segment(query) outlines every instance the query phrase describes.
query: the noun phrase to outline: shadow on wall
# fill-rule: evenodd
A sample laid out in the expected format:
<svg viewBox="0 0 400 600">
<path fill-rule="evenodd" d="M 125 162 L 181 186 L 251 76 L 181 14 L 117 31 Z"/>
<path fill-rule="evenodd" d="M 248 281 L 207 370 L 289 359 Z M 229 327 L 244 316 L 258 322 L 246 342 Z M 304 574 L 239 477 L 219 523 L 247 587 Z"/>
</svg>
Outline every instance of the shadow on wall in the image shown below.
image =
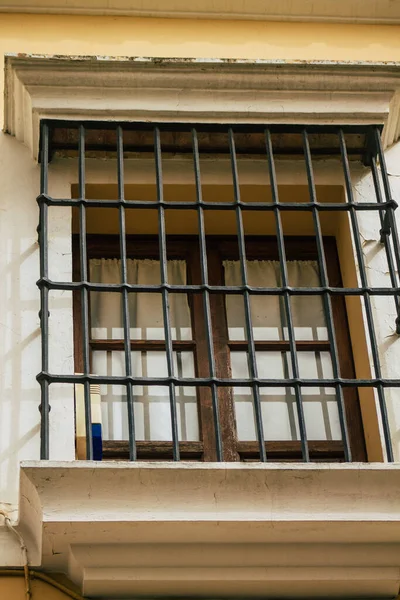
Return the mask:
<svg viewBox="0 0 400 600">
<path fill-rule="evenodd" d="M 2 284 L 0 288 L 0 502 L 17 503 L 19 461 L 38 459 L 40 450 L 40 413 L 38 409 L 40 402 L 40 387 L 35 378 L 41 369 L 40 325 L 39 320 L 40 298 L 36 282 L 39 277 L 39 248 L 37 240 L 38 209 L 36 198 L 39 192 L 40 169 L 24 146 L 6 134 L 0 134 L 0 176 L 2 183 L 2 193 L 0 199 L 0 275 Z M 50 370 L 59 373 L 71 373 L 73 368 L 72 361 L 72 298 L 62 292 L 57 294 L 49 293 L 50 324 Z M 74 460 L 74 416 L 73 387 L 52 386 L 50 397 L 50 459 Z M 71 264 L 71 217 L 60 209 L 56 218 L 49 218 L 49 261 L 56 268 L 50 271 L 50 277 L 70 280 Z M 64 172 L 54 176 L 56 194 L 66 192 L 63 186 L 70 186 Z"/>
<path fill-rule="evenodd" d="M 14 577 L 0 577 L 0 597 L 9 600 L 19 600 L 25 597 L 25 582 L 23 577 Z M 39 598 L 42 600 L 67 600 L 72 597 L 59 590 L 58 590 L 46 583 L 38 580 L 31 580 L 31 590 L 33 598 Z"/>
<path fill-rule="evenodd" d="M 0 316 L 0 498 L 2 502 L 16 503 L 18 486 L 18 465 L 20 460 L 38 458 L 39 449 L 38 436 L 40 415 L 38 409 L 40 399 L 39 388 L 35 379 L 40 367 L 39 297 L 36 284 L 39 272 L 37 236 L 37 205 L 35 199 L 39 183 L 39 169 L 26 148 L 8 135 L 0 134 L 0 177 L 3 185 L 0 200 Z"/>
</svg>

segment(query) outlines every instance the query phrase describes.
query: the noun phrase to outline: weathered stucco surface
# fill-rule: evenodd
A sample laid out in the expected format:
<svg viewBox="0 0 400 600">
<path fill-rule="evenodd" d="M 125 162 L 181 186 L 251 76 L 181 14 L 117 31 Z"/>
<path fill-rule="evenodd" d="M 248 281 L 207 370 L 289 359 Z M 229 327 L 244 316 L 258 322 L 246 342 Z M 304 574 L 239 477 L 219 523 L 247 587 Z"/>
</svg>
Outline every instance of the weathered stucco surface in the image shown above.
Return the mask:
<svg viewBox="0 0 400 600">
<path fill-rule="evenodd" d="M 2 15 L 0 19 L 0 67 L 5 53 L 25 53 L 71 55 L 203 57 L 291 60 L 400 61 L 400 27 L 370 26 L 194 21 L 128 18 L 66 17 Z M 39 188 L 39 169 L 26 148 L 9 136 L 0 134 L 0 273 L 2 284 L 0 288 L 0 502 L 14 517 L 18 496 L 19 461 L 39 458 L 39 412 L 40 392 L 35 378 L 40 369 L 39 296 L 36 284 L 39 274 L 37 235 L 38 210 L 35 199 Z M 51 459 L 56 460 L 72 460 L 74 456 L 73 390 L 55 386 L 51 399 Z M 72 370 L 72 337 L 71 298 L 69 294 L 60 294 L 51 298 L 51 367 L 54 371 L 67 372 Z M 394 307 L 392 299 L 382 298 L 374 301 L 379 345 L 384 377 L 399 377 L 400 342 L 394 331 Z M 50 211 L 50 265 L 57 265 L 53 278 L 69 278 L 71 267 L 70 233 L 71 221 L 69 211 L 58 208 Z M 388 285 L 388 275 L 379 238 L 379 227 L 370 214 L 359 219 L 371 285 Z M 65 198 L 70 195 L 71 184 L 76 183 L 76 166 L 71 160 L 53 164 L 51 193 Z M 388 396 L 396 459 L 400 461 L 400 391 L 390 389 Z M 386 151 L 387 163 L 394 199 L 400 200 L 400 143 Z M 20 551 L 7 532 L 0 528 L 0 565 L 15 565 L 21 560 Z M 94 184 L 115 182 L 115 165 L 111 162 L 88 165 L 88 181 Z M 305 185 L 305 173 L 292 164 L 278 166 L 278 176 L 288 185 Z M 229 180 L 229 166 L 210 164 L 203 173 L 208 182 L 217 184 Z M 361 170 L 353 176 L 358 200 L 368 200 L 371 192 L 371 180 Z M 336 185 L 338 176 L 331 164 L 321 162 L 316 172 L 317 183 Z M 166 182 L 185 182 L 185 165 L 175 161 L 166 167 Z M 150 170 L 133 168 L 127 183 L 150 182 Z M 247 164 L 244 170 L 244 180 L 249 182 L 260 176 L 261 166 Z M 0 103 L 1 120 L 4 111 Z M 9 586 L 19 586 L 15 580 Z"/>
<path fill-rule="evenodd" d="M 222 58 L 291 60 L 380 61 L 400 61 L 400 26 L 336 24 L 226 21 L 121 17 L 102 17 L 0 14 L 0 58 L 6 53 L 28 53 L 55 55 L 94 55 L 114 57 L 123 56 Z"/>
</svg>

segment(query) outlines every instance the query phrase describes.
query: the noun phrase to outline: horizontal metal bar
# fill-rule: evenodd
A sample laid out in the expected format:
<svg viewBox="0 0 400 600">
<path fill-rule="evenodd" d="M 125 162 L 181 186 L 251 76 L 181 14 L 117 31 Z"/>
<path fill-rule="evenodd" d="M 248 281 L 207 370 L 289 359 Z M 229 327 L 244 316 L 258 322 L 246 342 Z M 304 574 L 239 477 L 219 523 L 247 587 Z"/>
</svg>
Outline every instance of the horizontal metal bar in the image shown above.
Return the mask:
<svg viewBox="0 0 400 600">
<path fill-rule="evenodd" d="M 148 143 L 126 143 L 124 150 L 125 153 L 139 154 L 153 154 L 154 150 L 152 144 Z M 102 142 L 100 143 L 93 142 L 86 145 L 87 152 L 103 152 L 114 153 L 107 158 L 115 159 L 115 144 Z M 171 143 L 163 143 L 163 155 L 170 154 L 187 155 L 192 153 L 190 146 Z M 302 156 L 302 149 L 293 145 L 286 145 L 277 148 L 275 151 L 275 156 Z M 213 144 L 212 149 L 203 147 L 199 151 L 199 155 L 229 155 L 229 150 L 222 143 L 218 144 Z M 327 157 L 338 156 L 339 152 L 337 147 L 333 146 L 325 146 L 323 147 L 315 147 L 313 150 L 314 157 Z M 237 147 L 237 155 L 255 156 L 259 157 L 263 155 L 262 149 L 258 147 L 253 147 L 240 144 Z M 52 142 L 52 152 L 63 151 L 73 152 L 76 151 L 76 143 L 72 142 Z M 348 152 L 349 156 L 355 156 L 360 157 L 365 154 L 365 148 L 361 146 L 350 147 Z"/>
<path fill-rule="evenodd" d="M 211 293 L 235 295 L 239 295 L 245 292 L 255 295 L 283 295 L 287 293 L 291 295 L 308 295 L 317 296 L 326 293 L 337 296 L 362 296 L 366 294 L 381 296 L 391 296 L 400 293 L 400 288 L 395 288 L 387 287 L 381 288 L 367 287 L 353 288 L 331 287 L 296 288 L 291 286 L 272 288 L 255 287 L 247 285 L 237 286 L 215 286 L 207 284 L 189 285 L 180 285 L 164 284 L 154 285 L 132 284 L 109 284 L 89 282 L 56 282 L 46 278 L 42 278 L 37 281 L 37 285 L 40 289 L 45 287 L 51 290 L 75 291 L 85 288 L 91 291 L 117 293 L 126 290 L 131 293 L 159 293 L 165 289 L 172 293 L 201 293 L 206 290 Z"/>
<path fill-rule="evenodd" d="M 161 202 L 151 201 L 116 199 L 107 199 L 103 200 L 99 199 L 56 199 L 45 195 L 41 195 L 36 199 L 39 204 L 44 203 L 50 206 L 83 206 L 95 208 L 118 208 L 122 206 L 127 209 L 157 209 L 161 207 L 165 209 L 184 210 L 197 210 L 201 208 L 205 210 L 231 210 L 239 207 L 243 210 L 256 211 L 298 211 L 302 212 L 315 210 L 322 211 L 348 211 L 352 209 L 363 211 L 384 211 L 390 208 L 394 208 L 394 202 L 390 201 L 381 203 L 373 202 L 364 203 L 356 202 L 331 203 L 309 202 L 300 203 L 290 202 L 246 202 L 241 200 L 236 202 L 207 202 L 203 201 L 197 202 L 175 201 L 170 201 L 162 200 Z"/>
<path fill-rule="evenodd" d="M 116 130 L 117 126 L 121 126 L 123 130 L 152 131 L 154 130 L 155 123 L 146 121 L 119 121 L 113 120 L 109 121 L 89 120 L 80 121 L 57 119 L 43 119 L 41 122 L 46 124 L 52 129 L 65 128 L 71 130 L 77 130 L 81 124 L 87 129 L 102 130 Z M 159 122 L 156 124 L 160 131 L 181 132 L 185 132 L 190 133 L 193 127 L 199 132 L 216 132 L 227 133 L 228 128 L 232 128 L 234 132 L 257 133 L 255 132 L 263 133 L 265 129 L 265 124 L 247 123 L 230 124 L 195 122 L 186 123 L 180 122 Z M 338 125 L 322 124 L 295 124 L 273 123 L 267 125 L 271 133 L 301 133 L 305 129 L 310 133 L 327 133 L 336 134 L 339 129 Z M 357 133 L 364 134 L 375 129 L 381 130 L 383 126 L 378 124 L 345 124 L 339 127 L 346 133 Z"/>
<path fill-rule="evenodd" d="M 196 378 L 164 377 L 160 378 L 154 377 L 139 377 L 86 375 L 71 375 L 51 374 L 43 371 L 37 375 L 37 382 L 46 381 L 50 383 L 59 383 L 82 384 L 86 382 L 93 384 L 116 385 L 139 385 L 158 386 L 163 385 L 167 387 L 172 384 L 179 386 L 198 387 L 215 385 L 223 387 L 251 387 L 255 384 L 261 387 L 292 387 L 296 385 L 303 387 L 334 387 L 338 385 L 345 387 L 400 387 L 400 379 L 373 378 L 369 379 L 347 379 L 343 378 L 315 379 L 290 378 L 286 379 L 270 379 L 254 378 L 250 379 L 226 378 Z"/>
</svg>

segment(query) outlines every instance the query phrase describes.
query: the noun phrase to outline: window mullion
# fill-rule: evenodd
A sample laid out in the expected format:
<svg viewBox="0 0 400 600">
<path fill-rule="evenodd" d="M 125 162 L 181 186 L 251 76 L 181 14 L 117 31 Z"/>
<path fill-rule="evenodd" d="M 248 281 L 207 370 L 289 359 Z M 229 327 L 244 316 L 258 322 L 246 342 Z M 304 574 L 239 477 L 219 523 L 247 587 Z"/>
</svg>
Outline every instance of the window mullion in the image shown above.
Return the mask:
<svg viewBox="0 0 400 600">
<path fill-rule="evenodd" d="M 339 361 L 340 371 L 343 378 L 352 379 L 356 378 L 349 327 L 347 318 L 345 297 L 341 296 L 333 296 L 331 301 L 332 305 L 332 313 L 337 344 L 339 352 Z M 349 429 L 349 435 L 352 458 L 352 461 L 356 461 L 361 462 L 367 459 L 364 434 L 362 422 L 359 393 L 356 387 L 345 387 L 343 390 L 345 405 L 346 417 Z M 327 264 L 327 275 L 329 284 L 334 287 L 342 287 L 342 281 L 340 269 L 339 259 L 337 254 L 336 245 L 332 240 L 325 240 L 325 248 Z"/>
<path fill-rule="evenodd" d="M 257 360 L 254 343 L 250 298 L 247 288 L 248 284 L 247 277 L 247 264 L 245 242 L 245 237 L 242 213 L 236 154 L 234 136 L 232 128 L 229 128 L 229 141 L 231 164 L 233 181 L 237 230 L 239 253 L 239 259 L 243 288 L 243 296 L 245 316 L 245 329 L 247 334 L 248 346 L 248 356 L 249 372 L 251 380 L 251 386 L 253 393 L 255 421 L 260 452 L 260 460 L 264 463 L 267 459 L 265 449 L 264 435 L 259 384 L 256 381 L 258 377 Z"/>
<path fill-rule="evenodd" d="M 216 373 L 218 379 L 231 378 L 229 341 L 226 312 L 225 298 L 223 294 L 212 293 L 210 297 L 210 305 Z M 233 392 L 231 387 L 219 386 L 218 391 L 220 423 L 223 445 L 223 461 L 236 461 L 240 459 L 237 448 L 237 436 Z M 207 248 L 209 284 L 213 286 L 224 285 L 222 258 L 215 244 L 208 243 Z"/>
<path fill-rule="evenodd" d="M 193 336 L 195 340 L 195 373 L 196 377 L 205 378 L 210 376 L 210 372 L 208 358 L 207 325 L 205 320 L 202 294 L 190 294 L 190 307 Z M 211 387 L 202 386 L 197 388 L 198 413 L 200 420 L 201 437 L 204 447 L 203 461 L 214 461 L 218 460 L 216 449 L 217 447 L 215 433 L 214 420 L 215 402 L 213 402 Z M 196 247 L 190 254 L 187 259 L 188 279 L 192 283 L 199 283 L 201 279 L 199 250 Z M 214 340 L 214 335 L 212 332 L 212 337 Z"/>
<path fill-rule="evenodd" d="M 200 166 L 198 141 L 196 129 L 192 128 L 193 153 L 197 206 L 197 210 L 199 237 L 199 263 L 201 276 L 200 281 L 202 285 L 209 286 L 206 236 L 204 219 Z M 208 364 L 208 368 L 204 374 L 204 376 L 216 377 L 216 373 L 211 316 L 210 296 L 206 286 L 202 294 L 203 306 L 204 327 Z M 221 438 L 219 409 L 218 402 L 218 389 L 216 383 L 211 383 L 211 392 L 215 438 L 215 445 L 217 460 L 221 462 L 223 454 L 223 450 Z"/>
</svg>

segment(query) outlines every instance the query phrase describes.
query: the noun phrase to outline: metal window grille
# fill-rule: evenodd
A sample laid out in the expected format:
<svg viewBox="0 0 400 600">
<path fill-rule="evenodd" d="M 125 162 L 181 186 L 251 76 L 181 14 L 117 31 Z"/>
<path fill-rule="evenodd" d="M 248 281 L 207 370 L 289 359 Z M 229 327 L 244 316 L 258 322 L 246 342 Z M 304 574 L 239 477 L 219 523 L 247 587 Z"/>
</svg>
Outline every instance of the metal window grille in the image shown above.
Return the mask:
<svg viewBox="0 0 400 600">
<path fill-rule="evenodd" d="M 84 384 L 87 459 L 93 459 L 93 449 L 90 392 L 90 384 L 116 384 L 126 386 L 130 460 L 136 459 L 133 385 L 168 385 L 172 431 L 173 460 L 180 459 L 175 388 L 180 385 L 209 388 L 211 392 L 217 459 L 223 460 L 223 443 L 219 413 L 218 390 L 223 387 L 252 387 L 260 461 L 268 460 L 264 439 L 260 392 L 263 387 L 294 387 L 303 461 L 310 461 L 302 395 L 303 390 L 315 386 L 330 386 L 335 388 L 345 460 L 352 461 L 343 395 L 345 388 L 371 387 L 376 390 L 388 461 L 394 461 L 385 397 L 385 387 L 400 387 L 400 379 L 387 379 L 382 376 L 371 300 L 372 296 L 392 296 L 397 312 L 396 332 L 400 334 L 400 302 L 399 297 L 400 247 L 394 214 L 397 204 L 392 198 L 378 126 L 348 127 L 217 126 L 160 124 L 72 123 L 45 121 L 41 125 L 41 181 L 38 199 L 39 211 L 40 275 L 39 279 L 42 369 L 37 378 L 41 388 L 41 459 L 49 459 L 49 386 L 58 383 Z M 162 297 L 168 377 L 139 377 L 132 370 L 130 355 L 130 324 L 128 305 L 129 294 L 137 292 L 159 293 Z M 174 372 L 173 347 L 168 297 L 170 293 L 198 294 L 202 296 L 207 335 L 209 377 L 181 378 Z M 97 376 L 90 373 L 89 338 L 89 295 L 91 291 L 110 291 L 122 295 L 125 365 L 125 376 Z M 258 374 L 250 305 L 253 294 L 280 295 L 286 312 L 292 376 L 285 379 L 261 379 Z M 243 295 L 249 362 L 249 379 L 217 378 L 209 297 L 220 293 Z M 66 290 L 81 294 L 82 324 L 83 374 L 63 375 L 49 372 L 49 294 L 50 290 Z M 323 301 L 333 370 L 331 379 L 304 379 L 300 375 L 290 299 L 297 295 L 320 295 Z M 370 346 L 374 375 L 369 379 L 343 378 L 341 374 L 332 309 L 332 297 L 358 296 L 362 298 L 366 320 L 366 332 Z M 122 279 L 120 284 L 91 283 L 88 278 L 86 212 L 89 207 L 115 208 L 119 212 L 120 248 Z M 197 211 L 199 242 L 202 284 L 170 285 L 167 275 L 167 244 L 165 212 L 170 209 L 189 209 Z M 126 213 L 139 208 L 155 210 L 158 215 L 159 253 L 161 285 L 136 285 L 127 283 Z M 246 244 L 243 215 L 247 211 L 267 211 L 274 216 L 282 285 L 278 288 L 262 288 L 249 286 L 246 265 Z M 210 285 L 207 264 L 207 243 L 204 219 L 205 211 L 231 211 L 235 214 L 242 283 L 239 287 Z M 288 281 L 282 213 L 289 210 L 310 212 L 314 224 L 320 280 L 319 287 L 293 288 Z M 79 212 L 80 281 L 55 282 L 49 279 L 48 248 L 48 207 L 76 207 Z M 320 217 L 322 211 L 346 212 L 349 217 L 359 271 L 360 286 L 353 288 L 333 287 L 329 284 Z M 209 132 L 221 132 L 227 136 L 231 167 L 234 197 L 233 202 L 208 202 L 203 200 L 200 161 L 199 135 L 206 140 Z M 146 137 L 141 149 L 154 152 L 157 201 L 126 200 L 124 196 L 124 152 L 137 150 L 134 143 L 129 146 L 126 139 L 132 131 L 146 132 Z M 261 142 L 260 148 L 245 147 L 246 153 L 263 153 L 272 193 L 272 202 L 243 202 L 241 198 L 237 156 L 244 150 L 238 146 L 253 132 Z M 193 159 L 196 195 L 196 202 L 165 202 L 163 194 L 162 151 L 190 152 Z M 358 214 L 364 211 L 372 211 L 380 222 L 380 240 L 385 250 L 391 286 L 382 288 L 369 286 L 359 229 Z M 92 200 L 85 197 L 85 155 L 97 149 L 113 152 L 117 160 L 118 200 Z M 317 143 L 312 155 L 335 155 L 342 167 L 347 201 L 339 203 L 318 202 L 310 143 L 325 137 L 335 141 L 324 146 Z M 305 162 L 309 193 L 309 202 L 280 202 L 274 157 L 279 154 L 297 154 Z M 54 199 L 48 192 L 49 164 L 52 154 L 61 148 L 78 153 L 79 198 Z M 375 197 L 366 202 L 355 202 L 350 171 L 352 154 L 371 170 Z M 169 145 L 161 147 L 162 132 L 170 132 Z M 92 129 L 105 131 L 104 135 L 93 139 Z M 62 138 L 56 136 L 61 127 L 70 134 Z M 300 143 L 290 148 L 293 135 Z M 274 148 L 274 140 L 288 140 Z M 224 152 L 214 145 L 208 152 Z"/>
</svg>

